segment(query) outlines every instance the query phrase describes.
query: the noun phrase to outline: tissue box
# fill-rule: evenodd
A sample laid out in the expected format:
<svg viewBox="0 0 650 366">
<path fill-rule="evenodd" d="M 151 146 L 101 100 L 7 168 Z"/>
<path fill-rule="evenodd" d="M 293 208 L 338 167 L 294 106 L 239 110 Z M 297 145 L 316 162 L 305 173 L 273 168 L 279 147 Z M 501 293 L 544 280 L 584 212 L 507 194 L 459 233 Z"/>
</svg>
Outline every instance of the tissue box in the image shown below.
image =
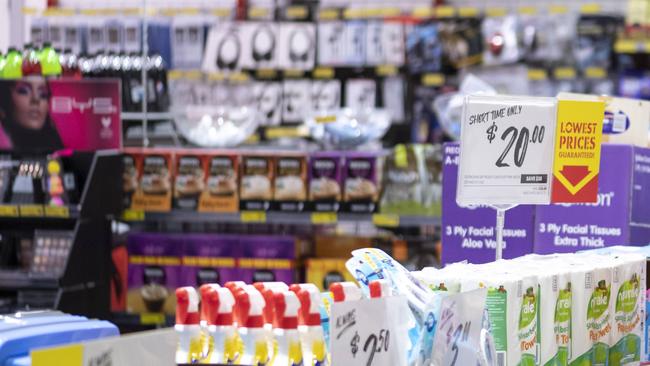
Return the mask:
<svg viewBox="0 0 650 366">
<path fill-rule="evenodd" d="M 647 204 L 650 200 L 650 150 L 626 145 L 605 144 L 602 149 L 598 193 L 598 201 L 594 204 L 561 204 L 536 207 L 534 249 L 536 253 L 574 252 L 580 250 L 599 248 L 615 245 L 646 245 L 650 239 L 650 209 Z"/>
<path fill-rule="evenodd" d="M 496 210 L 486 206 L 460 207 L 456 202 L 456 196 L 460 147 L 459 143 L 449 143 L 444 146 L 443 172 L 442 227 L 442 263 L 446 264 L 466 260 L 472 263 L 484 263 L 493 261 L 495 257 L 496 239 L 495 227 L 496 221 Z M 503 258 L 514 258 L 532 252 L 533 248 L 532 244 L 534 232 L 534 206 L 522 205 L 507 211 L 505 220 Z"/>
</svg>

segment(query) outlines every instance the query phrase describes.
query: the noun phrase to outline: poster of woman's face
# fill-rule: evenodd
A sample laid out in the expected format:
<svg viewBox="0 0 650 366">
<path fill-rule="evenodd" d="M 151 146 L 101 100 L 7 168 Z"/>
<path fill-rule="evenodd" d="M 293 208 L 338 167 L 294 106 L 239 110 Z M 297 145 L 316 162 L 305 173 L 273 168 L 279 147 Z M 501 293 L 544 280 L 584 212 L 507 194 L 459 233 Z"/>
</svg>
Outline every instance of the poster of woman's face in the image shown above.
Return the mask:
<svg viewBox="0 0 650 366">
<path fill-rule="evenodd" d="M 119 88 L 119 80 L 80 80 L 54 79 L 48 80 L 40 76 L 31 76 L 22 79 L 12 80 L 0 80 L 0 149 L 21 152 L 38 152 L 47 153 L 66 148 L 82 150 L 92 150 L 121 147 L 121 134 Z"/>
</svg>

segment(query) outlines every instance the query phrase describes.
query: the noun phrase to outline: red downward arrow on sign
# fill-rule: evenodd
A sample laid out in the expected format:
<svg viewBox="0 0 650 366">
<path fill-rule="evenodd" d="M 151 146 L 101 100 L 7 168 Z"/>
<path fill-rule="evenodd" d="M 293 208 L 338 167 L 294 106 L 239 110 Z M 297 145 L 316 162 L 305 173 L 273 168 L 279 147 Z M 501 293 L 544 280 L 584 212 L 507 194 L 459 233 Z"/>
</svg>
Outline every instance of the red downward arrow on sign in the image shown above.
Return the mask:
<svg viewBox="0 0 650 366">
<path fill-rule="evenodd" d="M 577 186 L 584 179 L 589 175 L 590 171 L 588 166 L 564 166 L 560 172 L 573 186 Z"/>
</svg>

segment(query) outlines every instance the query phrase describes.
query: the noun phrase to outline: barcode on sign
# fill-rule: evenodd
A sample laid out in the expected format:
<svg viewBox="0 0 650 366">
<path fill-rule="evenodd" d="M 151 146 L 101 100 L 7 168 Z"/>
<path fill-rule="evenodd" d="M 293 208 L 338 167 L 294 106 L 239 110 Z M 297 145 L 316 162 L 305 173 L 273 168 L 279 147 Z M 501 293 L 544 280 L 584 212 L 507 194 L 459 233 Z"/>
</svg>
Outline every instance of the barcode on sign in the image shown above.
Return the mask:
<svg viewBox="0 0 650 366">
<path fill-rule="evenodd" d="M 519 280 L 517 284 L 517 297 L 521 297 L 523 294 L 523 281 Z"/>
<path fill-rule="evenodd" d="M 558 290 L 558 276 L 556 275 L 555 274 L 552 278 L 552 290 L 553 292 L 557 292 Z"/>
<path fill-rule="evenodd" d="M 618 283 L 619 281 L 619 272 L 618 268 L 614 268 L 613 275 L 613 281 L 614 283 Z"/>
<path fill-rule="evenodd" d="M 591 289 L 592 287 L 593 277 L 593 273 L 589 272 L 585 274 L 585 289 Z"/>
<path fill-rule="evenodd" d="M 499 366 L 506 366 L 506 352 L 502 351 L 500 352 L 496 352 L 496 365 Z"/>
</svg>

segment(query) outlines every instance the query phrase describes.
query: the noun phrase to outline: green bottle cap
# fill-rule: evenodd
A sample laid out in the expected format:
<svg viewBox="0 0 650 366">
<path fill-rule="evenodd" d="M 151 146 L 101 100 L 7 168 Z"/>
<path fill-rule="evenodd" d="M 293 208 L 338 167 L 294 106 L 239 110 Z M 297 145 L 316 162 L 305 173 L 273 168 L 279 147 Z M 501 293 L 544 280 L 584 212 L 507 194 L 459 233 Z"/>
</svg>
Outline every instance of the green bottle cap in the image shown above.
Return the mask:
<svg viewBox="0 0 650 366">
<path fill-rule="evenodd" d="M 21 53 L 14 49 L 10 49 L 5 59 L 5 63 L 1 74 L 2 78 L 7 79 L 17 79 L 22 78 L 22 57 Z"/>
<path fill-rule="evenodd" d="M 62 71 L 59 56 L 57 53 L 50 45 L 46 44 L 40 52 L 39 57 L 41 65 L 42 73 L 45 76 L 56 76 L 61 75 Z"/>
</svg>

